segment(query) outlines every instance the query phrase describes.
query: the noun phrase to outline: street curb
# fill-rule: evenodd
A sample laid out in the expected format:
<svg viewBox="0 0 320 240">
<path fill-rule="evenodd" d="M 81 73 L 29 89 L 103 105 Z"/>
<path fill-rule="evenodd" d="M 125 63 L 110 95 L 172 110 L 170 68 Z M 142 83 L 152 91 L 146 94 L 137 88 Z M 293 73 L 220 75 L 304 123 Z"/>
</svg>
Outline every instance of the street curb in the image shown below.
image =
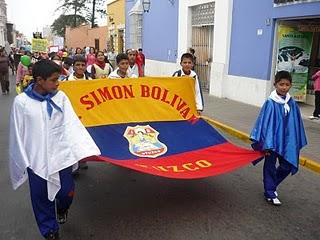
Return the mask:
<svg viewBox="0 0 320 240">
<path fill-rule="evenodd" d="M 247 143 L 251 143 L 250 139 L 248 134 L 231 127 L 218 121 L 205 116 L 201 116 L 201 118 L 205 120 L 212 125 L 229 134 Z M 312 171 L 316 172 L 320 174 L 320 163 L 306 157 L 301 156 L 299 159 L 299 164 L 302 166 L 307 168 Z"/>
</svg>

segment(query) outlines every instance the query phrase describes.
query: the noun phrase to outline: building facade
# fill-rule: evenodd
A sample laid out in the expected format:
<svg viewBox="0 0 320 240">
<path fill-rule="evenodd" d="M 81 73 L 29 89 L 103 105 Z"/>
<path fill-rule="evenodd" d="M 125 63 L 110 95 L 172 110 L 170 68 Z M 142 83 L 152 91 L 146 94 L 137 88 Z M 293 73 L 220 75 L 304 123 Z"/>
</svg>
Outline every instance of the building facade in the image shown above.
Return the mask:
<svg viewBox="0 0 320 240">
<path fill-rule="evenodd" d="M 125 0 L 113 0 L 108 2 L 107 6 L 108 38 L 107 46 L 108 50 L 115 49 L 115 52 L 120 53 L 124 52 L 126 48 L 125 35 Z"/>
<path fill-rule="evenodd" d="M 89 46 L 101 50 L 105 49 L 107 45 L 107 38 L 108 30 L 107 26 L 98 27 L 94 28 L 91 28 L 90 25 L 84 25 L 76 28 L 67 27 L 66 29 L 65 40 L 65 45 L 69 48 L 74 48 L 78 47 L 82 48 L 85 46 Z"/>
<path fill-rule="evenodd" d="M 319 37 L 320 27 L 320 1 L 316 1 L 262 0 L 257 1 L 251 0 L 233 0 L 233 12 L 229 64 L 227 70 L 227 74 L 221 81 L 213 82 L 213 85 L 222 85 L 216 95 L 255 105 L 261 105 L 272 89 L 272 81 L 277 70 L 286 70 L 291 72 L 294 77 L 294 85 L 293 90 L 301 92 L 297 94 L 296 100 L 303 101 L 312 104 L 313 102 L 312 82 L 310 80 L 310 75 L 320 67 Z"/>
<path fill-rule="evenodd" d="M 7 9 L 6 4 L 4 0 L 0 0 L 0 44 L 1 46 L 5 46 L 7 42 L 7 30 L 6 26 L 7 22 Z"/>
<path fill-rule="evenodd" d="M 171 75 L 180 66 L 177 64 L 178 54 L 178 27 L 179 5 L 179 0 L 165 0 L 161 1 L 151 0 L 150 8 L 148 12 L 144 11 L 142 1 L 140 0 L 135 1 L 126 1 L 126 32 L 128 33 L 126 36 L 126 41 L 128 44 L 127 48 L 142 48 L 146 58 L 146 75 L 156 75 L 154 76 Z"/>
</svg>

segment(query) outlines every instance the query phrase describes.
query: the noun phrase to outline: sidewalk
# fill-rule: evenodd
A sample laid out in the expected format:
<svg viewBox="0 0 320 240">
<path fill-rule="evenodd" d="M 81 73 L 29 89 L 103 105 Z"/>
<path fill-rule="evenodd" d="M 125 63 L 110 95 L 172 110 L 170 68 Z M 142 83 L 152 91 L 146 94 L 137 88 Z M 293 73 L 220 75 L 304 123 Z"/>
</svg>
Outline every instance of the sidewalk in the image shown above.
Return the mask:
<svg viewBox="0 0 320 240">
<path fill-rule="evenodd" d="M 261 108 L 246 104 L 223 98 L 218 98 L 204 93 L 205 109 L 203 115 L 207 116 L 218 121 L 230 126 L 236 129 L 244 132 L 249 134 Z M 320 162 L 320 120 L 309 120 L 308 116 L 312 115 L 313 110 L 314 110 L 312 106 L 304 104 L 300 104 L 300 108 L 301 112 L 304 122 L 305 129 L 307 134 L 308 141 L 308 145 L 302 150 L 302 155 L 306 157 L 310 158 L 315 161 Z"/>
</svg>

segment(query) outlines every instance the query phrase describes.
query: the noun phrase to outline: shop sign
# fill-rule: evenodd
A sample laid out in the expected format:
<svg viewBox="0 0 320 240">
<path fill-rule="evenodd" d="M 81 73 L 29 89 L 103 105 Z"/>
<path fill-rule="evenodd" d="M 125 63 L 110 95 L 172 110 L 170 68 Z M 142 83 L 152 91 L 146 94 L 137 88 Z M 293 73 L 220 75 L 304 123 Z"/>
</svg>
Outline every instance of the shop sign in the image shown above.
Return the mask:
<svg viewBox="0 0 320 240">
<path fill-rule="evenodd" d="M 274 0 L 273 3 L 274 1 L 274 5 L 275 7 L 279 6 L 288 5 L 302 3 L 315 2 L 319 2 L 320 0 Z"/>
<path fill-rule="evenodd" d="M 279 25 L 278 30 L 278 43 L 277 60 L 276 71 L 287 71 L 291 73 L 292 77 L 292 87 L 290 93 L 296 101 L 305 102 L 306 100 L 308 77 L 313 36 L 312 32 L 300 32 L 297 26 Z"/>
</svg>

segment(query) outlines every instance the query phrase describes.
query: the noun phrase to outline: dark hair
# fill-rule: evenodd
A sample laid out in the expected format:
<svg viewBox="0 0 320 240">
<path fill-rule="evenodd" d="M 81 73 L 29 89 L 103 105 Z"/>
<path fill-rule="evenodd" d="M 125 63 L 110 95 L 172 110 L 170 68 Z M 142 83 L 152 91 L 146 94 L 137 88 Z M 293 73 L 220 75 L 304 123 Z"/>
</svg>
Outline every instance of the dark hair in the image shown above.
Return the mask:
<svg viewBox="0 0 320 240">
<path fill-rule="evenodd" d="M 280 80 L 285 79 L 289 81 L 291 84 L 292 82 L 292 78 L 291 74 L 287 71 L 280 71 L 276 73 L 275 77 L 274 84 L 278 83 Z"/>
<path fill-rule="evenodd" d="M 61 57 L 57 54 L 56 54 L 52 56 L 51 59 L 52 60 L 57 60 L 61 61 Z"/>
<path fill-rule="evenodd" d="M 73 63 L 74 64 L 77 62 L 81 62 L 86 63 L 86 59 L 83 55 L 79 54 L 78 54 L 74 56 Z"/>
<path fill-rule="evenodd" d="M 76 55 L 77 53 L 77 52 L 79 49 L 82 53 L 82 49 L 78 47 L 77 47 L 75 51 Z"/>
<path fill-rule="evenodd" d="M 68 57 L 66 59 L 65 57 L 64 64 L 71 66 L 72 64 L 73 66 L 73 62 L 74 62 L 72 58 Z"/>
<path fill-rule="evenodd" d="M 104 52 L 100 50 L 98 51 L 97 51 L 95 55 L 96 55 L 96 58 L 100 52 L 101 53 L 104 55 Z"/>
<path fill-rule="evenodd" d="M 119 61 L 125 60 L 129 60 L 128 55 L 124 53 L 121 53 L 117 55 L 116 59 L 116 63 L 118 64 L 121 62 Z"/>
<path fill-rule="evenodd" d="M 61 68 L 59 65 L 52 61 L 50 60 L 44 59 L 35 63 L 33 67 L 32 72 L 33 77 L 35 80 L 39 77 L 45 80 L 50 77 L 53 73 L 59 73 L 61 72 Z"/>
<path fill-rule="evenodd" d="M 192 54 L 190 53 L 185 53 L 183 54 L 182 54 L 181 58 L 181 62 L 185 59 L 190 59 L 192 62 L 194 58 Z"/>
<path fill-rule="evenodd" d="M 143 49 L 141 48 L 139 48 L 138 51 L 143 51 Z"/>
<path fill-rule="evenodd" d="M 192 48 L 189 49 L 189 50 L 191 54 L 195 54 L 195 50 Z"/>
</svg>

